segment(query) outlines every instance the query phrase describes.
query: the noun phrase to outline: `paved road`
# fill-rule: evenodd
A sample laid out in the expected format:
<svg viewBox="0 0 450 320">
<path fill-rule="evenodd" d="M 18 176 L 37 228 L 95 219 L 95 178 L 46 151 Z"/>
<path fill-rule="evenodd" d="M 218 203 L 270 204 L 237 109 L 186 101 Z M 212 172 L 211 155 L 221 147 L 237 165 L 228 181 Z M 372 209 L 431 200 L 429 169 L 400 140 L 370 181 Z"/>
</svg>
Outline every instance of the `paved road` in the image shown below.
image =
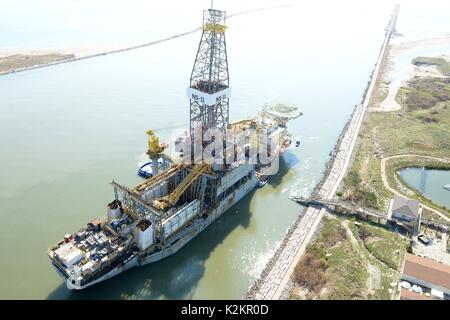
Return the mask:
<svg viewBox="0 0 450 320">
<path fill-rule="evenodd" d="M 386 163 L 388 160 L 407 157 L 423 158 L 427 159 L 434 160 L 446 163 L 450 163 L 449 159 L 440 158 L 436 157 L 419 155 L 410 154 L 407 154 L 403 155 L 397 155 L 384 158 L 381 161 L 381 174 L 384 187 L 391 192 L 398 195 L 403 196 L 400 192 L 391 187 L 388 182 L 386 174 Z M 422 207 L 438 215 L 444 219 L 450 222 L 450 218 L 446 215 L 435 209 L 424 204 L 422 204 Z"/>
</svg>

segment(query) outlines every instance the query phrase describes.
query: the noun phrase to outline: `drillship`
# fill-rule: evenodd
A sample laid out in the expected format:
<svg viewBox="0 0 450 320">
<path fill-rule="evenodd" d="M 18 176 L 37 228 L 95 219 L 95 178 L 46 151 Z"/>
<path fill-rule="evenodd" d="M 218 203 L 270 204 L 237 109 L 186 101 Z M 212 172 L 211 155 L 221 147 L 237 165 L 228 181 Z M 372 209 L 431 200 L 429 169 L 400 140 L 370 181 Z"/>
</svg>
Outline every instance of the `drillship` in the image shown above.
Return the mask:
<svg viewBox="0 0 450 320">
<path fill-rule="evenodd" d="M 169 152 L 166 144 L 161 143 L 152 131 L 148 132 L 148 154 L 151 161 L 152 176 L 133 188 L 128 188 L 113 180 L 114 200 L 107 205 L 105 217 L 94 219 L 77 232 L 65 235 L 57 244 L 50 246 L 47 252 L 55 269 L 65 281 L 69 289 L 83 289 L 110 278 L 134 267 L 152 263 L 174 254 L 258 185 L 264 186 L 271 164 L 252 163 L 248 158 L 250 148 L 261 147 L 261 143 L 252 139 L 243 145 L 237 143 L 237 135 L 232 132 L 267 131 L 269 136 L 265 143 L 267 153 L 272 156 L 282 154 L 292 141 L 287 130 L 287 122 L 301 115 L 297 107 L 288 104 L 276 103 L 267 103 L 257 117 L 229 123 L 229 103 L 230 91 L 225 36 L 225 11 L 210 9 L 203 12 L 202 34 L 187 93 L 190 101 L 190 136 L 194 136 L 196 129 L 216 129 L 222 132 L 233 160 L 219 164 L 208 164 L 204 161 L 186 161 L 186 157 L 192 157 L 191 153 L 187 156 L 185 150 Z M 184 141 L 186 137 L 180 137 L 174 144 Z M 194 142 L 189 142 L 191 150 L 195 149 Z M 237 154 L 244 155 L 237 160 Z"/>
</svg>

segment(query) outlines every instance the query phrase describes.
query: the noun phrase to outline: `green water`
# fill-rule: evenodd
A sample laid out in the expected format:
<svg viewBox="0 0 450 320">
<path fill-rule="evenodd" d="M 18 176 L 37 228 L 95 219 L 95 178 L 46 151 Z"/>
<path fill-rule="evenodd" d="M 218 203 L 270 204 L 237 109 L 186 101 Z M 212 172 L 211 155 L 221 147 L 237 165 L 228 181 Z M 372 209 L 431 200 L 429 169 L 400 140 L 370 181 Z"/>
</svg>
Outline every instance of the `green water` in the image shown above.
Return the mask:
<svg viewBox="0 0 450 320">
<path fill-rule="evenodd" d="M 427 198 L 440 205 L 450 209 L 450 191 L 449 191 L 442 187 L 450 183 L 450 170 L 431 170 L 419 168 L 407 168 L 399 171 L 401 178 L 411 187 L 419 191 Z"/>
<path fill-rule="evenodd" d="M 266 101 L 281 100 L 297 104 L 305 115 L 289 125 L 293 138 L 301 136 L 302 145 L 287 152 L 278 175 L 273 177 L 266 186 L 249 195 L 175 255 L 152 265 L 132 270 L 80 292 L 69 291 L 53 269 L 46 255 L 46 248 L 67 233 L 78 229 L 91 219 L 105 215 L 105 205 L 113 196 L 109 182 L 113 179 L 130 186 L 142 180 L 135 174 L 146 147 L 146 131 L 151 128 L 164 140 L 173 135 L 173 127 L 188 125 L 188 103 L 185 93 L 200 34 L 195 34 L 143 49 L 0 77 L 0 214 L 2 229 L 0 236 L 0 298 L 67 299 L 113 298 L 124 299 L 241 298 L 279 244 L 287 229 L 302 211 L 288 196 L 292 188 L 308 194 L 321 177 L 324 166 L 341 130 L 360 98 L 377 57 L 384 36 L 383 31 L 392 8 L 390 1 L 383 5 L 357 2 L 345 4 L 330 2 L 328 11 L 320 4 L 310 4 L 307 11 L 301 4 L 287 10 L 267 11 L 230 18 L 227 38 L 232 94 L 230 112 L 232 120 L 255 115 Z M 171 13 L 170 8 L 155 7 L 148 10 L 149 3 L 141 0 L 131 7 L 103 6 L 91 1 L 81 1 L 68 10 L 59 1 L 47 0 L 34 5 L 20 1 L 0 13 L 0 46 L 29 45 L 47 47 L 52 45 L 109 42 L 146 42 L 190 29 L 200 24 L 199 4 L 171 3 L 184 8 Z M 250 1 L 245 3 L 229 0 L 226 10 L 234 12 L 277 3 L 275 1 Z"/>
</svg>

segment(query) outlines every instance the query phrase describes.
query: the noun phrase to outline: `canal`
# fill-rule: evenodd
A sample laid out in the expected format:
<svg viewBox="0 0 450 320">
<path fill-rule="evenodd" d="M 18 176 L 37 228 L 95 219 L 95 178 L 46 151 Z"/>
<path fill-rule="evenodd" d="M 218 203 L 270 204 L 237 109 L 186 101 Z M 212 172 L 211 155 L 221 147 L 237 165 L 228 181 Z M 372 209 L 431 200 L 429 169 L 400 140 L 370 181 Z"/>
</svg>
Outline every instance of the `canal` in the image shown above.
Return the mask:
<svg viewBox="0 0 450 320">
<path fill-rule="evenodd" d="M 307 195 L 321 178 L 324 166 L 340 132 L 362 94 L 378 54 L 392 5 L 391 1 L 374 2 L 350 1 L 344 4 L 330 1 L 324 11 L 322 3 L 303 5 L 295 3 L 291 8 L 272 10 L 234 17 L 228 21 L 227 40 L 232 92 L 230 111 L 232 120 L 255 115 L 266 101 L 285 101 L 297 104 L 305 115 L 291 124 L 293 137 L 301 137 L 301 146 L 288 151 L 278 174 L 270 179 L 269 184 L 249 195 L 174 256 L 149 266 L 133 270 L 80 292 L 69 291 L 52 268 L 46 254 L 46 248 L 67 233 L 78 229 L 91 219 L 105 215 L 105 205 L 113 196 L 109 182 L 113 179 L 130 186 L 140 181 L 136 171 L 144 156 L 147 129 L 153 129 L 164 141 L 173 136 L 175 130 L 182 130 L 188 124 L 188 102 L 185 94 L 200 35 L 198 33 L 143 49 L 14 74 L 0 77 L 0 214 L 2 225 L 0 236 L 0 298 L 65 299 L 209 299 L 239 299 L 264 267 L 290 225 L 301 212 L 300 207 L 288 199 L 289 190 L 296 189 Z M 18 0 L 0 13 L 0 48 L 22 46 L 48 48 L 61 46 L 110 43 L 147 42 L 192 29 L 200 24 L 202 4 L 180 1 L 157 6 L 146 1 L 138 1 L 131 6 L 81 0 L 67 9 L 60 1 L 48 0 L 34 4 Z M 226 10 L 230 13 L 278 3 L 274 1 L 247 1 L 244 8 L 242 1 L 226 1 Z M 415 19 L 405 20 L 400 12 L 399 25 L 415 25 Z"/>
</svg>

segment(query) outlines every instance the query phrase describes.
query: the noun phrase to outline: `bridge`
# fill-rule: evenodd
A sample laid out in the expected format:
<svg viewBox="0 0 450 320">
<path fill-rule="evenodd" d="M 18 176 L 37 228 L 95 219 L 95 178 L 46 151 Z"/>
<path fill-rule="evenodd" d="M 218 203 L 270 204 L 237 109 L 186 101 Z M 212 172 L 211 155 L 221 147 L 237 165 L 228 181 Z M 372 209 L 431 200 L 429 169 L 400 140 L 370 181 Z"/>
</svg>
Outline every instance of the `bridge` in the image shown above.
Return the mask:
<svg viewBox="0 0 450 320">
<path fill-rule="evenodd" d="M 294 193 L 290 195 L 291 199 L 305 206 L 316 206 L 321 207 L 327 209 L 331 211 L 336 211 L 337 206 L 346 210 L 346 212 L 361 216 L 364 215 L 379 219 L 384 219 L 388 221 L 397 221 L 389 216 L 384 212 L 371 208 L 363 208 L 356 205 L 351 202 L 337 199 L 333 198 L 331 199 L 305 198 Z"/>
<path fill-rule="evenodd" d="M 320 199 L 316 197 L 310 198 L 306 198 L 294 193 L 289 196 L 293 200 L 304 206 L 310 206 L 323 208 L 332 212 L 336 212 L 338 207 L 345 210 L 345 213 L 350 214 L 364 218 L 384 219 L 388 222 L 399 225 L 409 230 L 409 227 L 402 222 L 383 212 L 372 208 L 363 208 L 356 205 L 349 201 L 340 200 L 335 198 L 329 199 Z M 421 217 L 418 228 L 420 225 L 424 225 L 428 227 L 446 232 L 450 229 L 450 225 L 444 222 L 431 219 L 422 219 Z"/>
</svg>

